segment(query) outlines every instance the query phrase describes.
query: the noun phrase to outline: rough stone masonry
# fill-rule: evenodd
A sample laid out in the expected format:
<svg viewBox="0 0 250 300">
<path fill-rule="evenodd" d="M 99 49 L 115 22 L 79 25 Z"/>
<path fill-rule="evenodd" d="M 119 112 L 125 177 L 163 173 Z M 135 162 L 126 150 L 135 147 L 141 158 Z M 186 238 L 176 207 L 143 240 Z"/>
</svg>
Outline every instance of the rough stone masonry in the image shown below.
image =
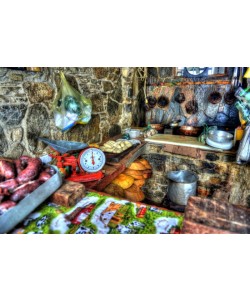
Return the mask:
<svg viewBox="0 0 250 300">
<path fill-rule="evenodd" d="M 31 72 L 27 71 L 11 70 L 7 68 L 0 68 L 0 156 L 16 158 L 23 154 L 32 155 L 39 155 L 44 153 L 46 145 L 36 139 L 39 137 L 46 137 L 51 139 L 60 140 L 58 139 L 77 141 L 83 141 L 87 143 L 99 142 L 108 137 L 121 133 L 122 129 L 131 126 L 132 120 L 132 110 L 126 106 L 134 106 L 134 97 L 129 95 L 128 91 L 132 85 L 133 72 L 135 68 L 94 68 L 88 67 L 80 68 L 42 68 L 42 72 Z M 86 97 L 92 99 L 93 109 L 91 121 L 86 125 L 77 125 L 68 132 L 63 133 L 55 127 L 52 109 L 52 104 L 57 94 L 60 84 L 59 70 L 62 70 L 70 84 Z"/>
</svg>

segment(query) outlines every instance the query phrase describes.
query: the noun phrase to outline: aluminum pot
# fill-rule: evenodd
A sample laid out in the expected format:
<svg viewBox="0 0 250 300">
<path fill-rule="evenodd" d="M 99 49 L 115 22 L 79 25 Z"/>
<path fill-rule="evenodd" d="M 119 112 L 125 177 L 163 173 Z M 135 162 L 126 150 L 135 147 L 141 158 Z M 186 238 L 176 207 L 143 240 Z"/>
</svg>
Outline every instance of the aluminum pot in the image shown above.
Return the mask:
<svg viewBox="0 0 250 300">
<path fill-rule="evenodd" d="M 167 173 L 167 178 L 169 179 L 169 183 L 167 195 L 169 200 L 179 205 L 186 205 L 189 197 L 191 196 L 195 196 L 196 194 L 197 186 L 197 182 L 198 178 L 196 174 L 192 172 L 185 170 L 181 170 L 177 171 L 172 171 Z"/>
</svg>

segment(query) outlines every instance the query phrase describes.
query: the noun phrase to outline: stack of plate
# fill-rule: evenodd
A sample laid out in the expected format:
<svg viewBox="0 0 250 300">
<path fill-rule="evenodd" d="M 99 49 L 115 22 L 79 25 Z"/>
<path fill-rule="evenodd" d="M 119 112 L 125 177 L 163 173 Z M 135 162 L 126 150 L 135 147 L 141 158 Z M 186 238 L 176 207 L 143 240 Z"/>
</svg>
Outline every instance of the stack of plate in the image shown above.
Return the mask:
<svg viewBox="0 0 250 300">
<path fill-rule="evenodd" d="M 233 140 L 233 135 L 225 131 L 217 130 L 213 130 L 211 131 L 210 131 L 206 139 L 206 143 L 210 146 L 216 148 L 218 148 L 224 150 L 230 150 L 233 146 L 234 145 Z"/>
</svg>

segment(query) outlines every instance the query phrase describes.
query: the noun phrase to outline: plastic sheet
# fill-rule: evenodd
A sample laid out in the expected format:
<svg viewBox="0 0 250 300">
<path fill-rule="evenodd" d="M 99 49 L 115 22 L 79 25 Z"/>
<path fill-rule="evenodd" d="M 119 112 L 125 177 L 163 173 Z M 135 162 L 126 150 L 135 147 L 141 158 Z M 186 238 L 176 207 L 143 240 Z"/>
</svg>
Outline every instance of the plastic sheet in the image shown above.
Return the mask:
<svg viewBox="0 0 250 300">
<path fill-rule="evenodd" d="M 86 98 L 82 95 L 68 83 L 63 73 L 60 71 L 61 81 L 61 85 L 57 96 L 53 104 L 54 119 L 57 127 L 63 132 L 71 129 L 74 125 L 79 124 L 86 124 L 90 121 L 91 117 L 92 109 L 92 104 L 91 100 Z"/>
</svg>

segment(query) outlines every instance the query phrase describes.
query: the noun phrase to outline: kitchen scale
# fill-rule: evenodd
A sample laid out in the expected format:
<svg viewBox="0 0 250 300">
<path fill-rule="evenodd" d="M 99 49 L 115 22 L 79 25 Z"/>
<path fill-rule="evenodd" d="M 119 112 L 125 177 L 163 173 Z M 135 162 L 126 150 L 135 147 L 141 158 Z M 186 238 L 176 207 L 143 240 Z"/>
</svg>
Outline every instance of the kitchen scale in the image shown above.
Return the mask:
<svg viewBox="0 0 250 300">
<path fill-rule="evenodd" d="M 104 177 L 104 172 L 103 174 L 102 169 L 106 162 L 106 158 L 104 153 L 100 149 L 93 147 L 88 147 L 88 145 L 83 143 L 64 141 L 54 141 L 46 139 L 39 138 L 59 153 L 49 155 L 56 160 L 56 164 L 59 169 L 65 171 L 67 167 L 71 167 L 71 173 L 69 177 L 65 178 L 70 181 L 81 182 L 87 182 L 92 181 L 99 180 Z M 78 154 L 71 154 L 66 152 L 75 152 L 81 150 L 79 149 L 84 149 Z"/>
</svg>

